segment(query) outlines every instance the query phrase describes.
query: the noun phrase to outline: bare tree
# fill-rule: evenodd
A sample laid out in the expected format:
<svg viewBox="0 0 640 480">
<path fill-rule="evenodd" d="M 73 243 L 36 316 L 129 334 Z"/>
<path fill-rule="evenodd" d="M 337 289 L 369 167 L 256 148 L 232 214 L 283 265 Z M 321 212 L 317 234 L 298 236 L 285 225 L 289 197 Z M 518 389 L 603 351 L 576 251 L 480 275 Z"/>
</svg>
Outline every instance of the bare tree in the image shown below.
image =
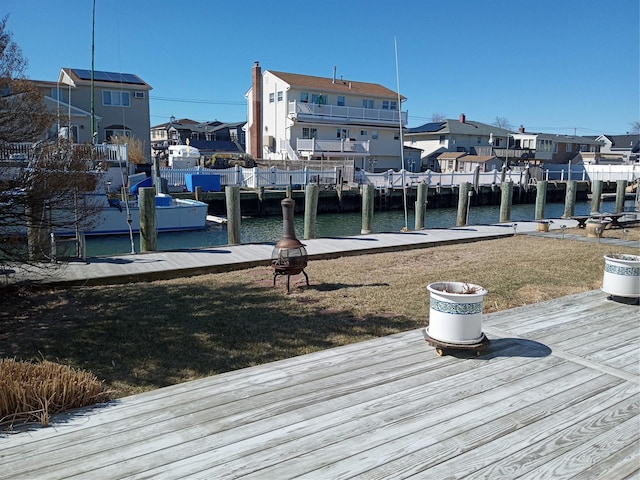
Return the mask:
<svg viewBox="0 0 640 480">
<path fill-rule="evenodd" d="M 640 134 L 640 121 L 630 122 L 631 128 L 630 134 Z"/>
<path fill-rule="evenodd" d="M 513 127 L 509 121 L 504 117 L 496 116 L 495 120 L 493 124 L 494 126 L 508 130 L 513 130 Z"/>
<path fill-rule="evenodd" d="M 11 33 L 6 30 L 8 16 L 0 21 L 0 267 L 15 262 L 26 263 L 47 257 L 51 250 L 49 239 L 51 234 L 61 230 L 76 230 L 81 227 L 89 229 L 98 207 L 93 201 L 86 202 L 83 193 L 94 190 L 98 177 L 92 173 L 92 146 L 75 146 L 56 135 L 52 142 L 48 137 L 48 130 L 54 124 L 55 116 L 46 109 L 42 94 L 34 83 L 24 78 L 24 70 L 27 64 L 19 47 L 13 42 Z"/>
<path fill-rule="evenodd" d="M 431 120 L 433 123 L 444 122 L 442 121 L 446 120 L 446 115 L 442 113 L 434 112 L 435 113 L 432 113 Z"/>
</svg>

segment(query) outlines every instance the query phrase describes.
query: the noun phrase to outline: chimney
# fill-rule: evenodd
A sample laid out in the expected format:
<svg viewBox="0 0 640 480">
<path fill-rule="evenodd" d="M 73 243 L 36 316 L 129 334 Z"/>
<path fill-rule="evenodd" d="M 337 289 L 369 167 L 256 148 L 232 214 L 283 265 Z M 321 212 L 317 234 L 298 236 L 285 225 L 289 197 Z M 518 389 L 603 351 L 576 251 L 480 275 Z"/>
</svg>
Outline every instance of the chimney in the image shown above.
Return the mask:
<svg viewBox="0 0 640 480">
<path fill-rule="evenodd" d="M 519 133 L 525 133 L 525 129 L 523 125 L 522 124 L 519 128 Z"/>
<path fill-rule="evenodd" d="M 465 123 L 466 121 L 466 117 L 464 113 L 463 113 L 461 114 L 460 114 L 459 118 L 459 122 L 461 123 Z"/>
<path fill-rule="evenodd" d="M 250 149 L 249 154 L 256 159 L 262 158 L 262 151 L 263 147 L 262 138 L 262 80 L 261 69 L 257 60 L 252 67 L 252 117 L 250 120 L 249 132 L 250 138 Z"/>
</svg>

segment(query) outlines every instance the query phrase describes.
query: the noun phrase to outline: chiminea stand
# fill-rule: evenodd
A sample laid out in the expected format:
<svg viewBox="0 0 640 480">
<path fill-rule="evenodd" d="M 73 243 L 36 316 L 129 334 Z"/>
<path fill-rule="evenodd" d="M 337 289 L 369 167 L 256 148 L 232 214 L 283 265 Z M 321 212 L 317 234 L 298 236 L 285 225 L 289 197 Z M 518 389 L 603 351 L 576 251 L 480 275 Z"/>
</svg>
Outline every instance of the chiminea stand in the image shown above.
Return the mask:
<svg viewBox="0 0 640 480">
<path fill-rule="evenodd" d="M 293 275 L 297 275 L 301 273 L 304 275 L 306 281 L 306 285 L 310 287 L 309 279 L 307 274 L 304 270 L 304 268 L 300 269 L 299 267 L 293 267 L 285 265 L 281 265 L 277 263 L 277 260 L 274 260 L 272 265 L 274 269 L 273 284 L 275 288 L 277 276 L 285 276 L 288 278 L 286 280 L 287 294 L 291 293 L 290 292 L 290 277 Z"/>
</svg>

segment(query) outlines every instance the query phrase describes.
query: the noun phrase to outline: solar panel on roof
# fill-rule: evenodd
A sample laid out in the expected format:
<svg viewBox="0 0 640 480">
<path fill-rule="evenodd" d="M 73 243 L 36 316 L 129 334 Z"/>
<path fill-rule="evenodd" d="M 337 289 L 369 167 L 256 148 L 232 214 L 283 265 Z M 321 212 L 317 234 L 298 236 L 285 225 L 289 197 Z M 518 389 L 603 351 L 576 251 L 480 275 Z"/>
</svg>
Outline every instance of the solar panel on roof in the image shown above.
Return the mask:
<svg viewBox="0 0 640 480">
<path fill-rule="evenodd" d="M 93 71 L 93 77 L 95 81 L 118 83 L 124 83 L 142 85 L 146 84 L 136 75 L 126 73 L 124 74 L 112 72 L 98 71 Z M 91 71 L 83 69 L 71 69 L 81 80 L 91 80 Z"/>
</svg>

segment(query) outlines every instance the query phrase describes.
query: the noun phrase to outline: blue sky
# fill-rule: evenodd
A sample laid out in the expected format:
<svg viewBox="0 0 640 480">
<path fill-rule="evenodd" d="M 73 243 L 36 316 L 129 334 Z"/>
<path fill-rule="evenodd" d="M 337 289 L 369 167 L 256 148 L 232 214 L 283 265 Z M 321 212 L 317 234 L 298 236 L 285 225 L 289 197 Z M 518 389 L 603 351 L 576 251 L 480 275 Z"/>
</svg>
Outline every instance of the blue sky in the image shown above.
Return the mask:
<svg viewBox="0 0 640 480">
<path fill-rule="evenodd" d="M 151 125 L 163 123 L 171 117 L 230 122 L 246 120 L 245 92 L 250 88 L 252 64 L 257 60 L 264 69 L 331 77 L 334 65 L 343 79 L 376 83 L 397 90 L 395 46 L 397 42 L 400 91 L 407 99 L 402 108 L 409 111 L 409 128 L 429 122 L 434 112 L 454 119 L 464 112 L 468 119 L 493 124 L 497 117 L 505 117 L 514 128 L 523 124 L 528 131 L 581 135 L 624 134 L 640 119 L 640 8 L 638 0 L 483 0 L 246 0 L 235 2 L 216 0 L 96 0 L 95 47 L 95 69 L 137 74 L 154 88 L 150 93 Z M 91 69 L 92 0 L 1 0 L 0 16 L 9 15 L 8 27 L 29 63 L 27 77 L 40 80 L 56 80 L 61 67 Z"/>
</svg>

